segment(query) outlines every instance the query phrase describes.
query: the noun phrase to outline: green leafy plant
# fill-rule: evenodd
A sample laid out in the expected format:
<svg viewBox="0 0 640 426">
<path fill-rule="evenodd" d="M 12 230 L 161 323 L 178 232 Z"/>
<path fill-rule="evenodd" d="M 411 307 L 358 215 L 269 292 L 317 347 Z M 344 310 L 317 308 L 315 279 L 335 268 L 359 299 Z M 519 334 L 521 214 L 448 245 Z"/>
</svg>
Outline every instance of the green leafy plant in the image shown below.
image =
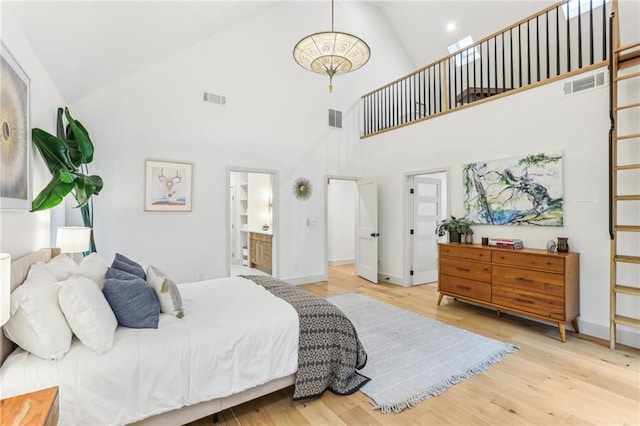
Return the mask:
<svg viewBox="0 0 640 426">
<path fill-rule="evenodd" d="M 39 128 L 32 129 L 32 140 L 52 175 L 50 182 L 32 201 L 32 211 L 38 211 L 52 208 L 60 204 L 69 193 L 73 195 L 81 211 L 84 226 L 93 228 L 93 206 L 92 195 L 98 195 L 103 187 L 103 182 L 100 176 L 89 174 L 87 165 L 93 161 L 94 147 L 88 132 L 81 123 L 73 118 L 66 107 L 57 109 L 57 137 Z M 89 253 L 96 251 L 94 238 L 92 230 L 90 244 Z M 63 121 L 63 114 L 67 121 L 66 127 Z"/>
<path fill-rule="evenodd" d="M 447 231 L 450 236 L 451 241 L 457 240 L 457 242 L 460 242 L 460 235 L 465 234 L 473 234 L 471 227 L 471 223 L 465 218 L 457 218 L 453 216 L 449 216 L 451 217 L 444 219 L 437 224 L 435 232 L 439 236 L 444 236 Z M 452 238 L 452 234 L 459 236 L 456 238 Z"/>
</svg>

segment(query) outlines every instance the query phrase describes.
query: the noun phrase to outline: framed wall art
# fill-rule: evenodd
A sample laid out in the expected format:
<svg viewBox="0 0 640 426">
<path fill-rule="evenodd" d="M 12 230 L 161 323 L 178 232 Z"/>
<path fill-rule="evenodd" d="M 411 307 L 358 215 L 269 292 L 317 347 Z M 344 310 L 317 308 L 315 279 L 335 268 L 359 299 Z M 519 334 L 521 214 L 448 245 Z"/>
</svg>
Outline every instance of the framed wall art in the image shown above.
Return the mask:
<svg viewBox="0 0 640 426">
<path fill-rule="evenodd" d="M 145 160 L 145 211 L 158 211 L 181 212 L 192 210 L 192 163 L 153 160 Z"/>
<path fill-rule="evenodd" d="M 30 79 L 2 42 L 0 56 L 0 123 L 0 209 L 24 209 L 29 210 L 31 206 L 30 147 Z"/>
<path fill-rule="evenodd" d="M 564 217 L 562 153 L 547 154 L 540 153 L 518 157 L 472 163 L 463 166 L 463 180 L 465 191 L 464 205 L 468 219 L 476 224 L 549 226 L 563 226 Z"/>
</svg>

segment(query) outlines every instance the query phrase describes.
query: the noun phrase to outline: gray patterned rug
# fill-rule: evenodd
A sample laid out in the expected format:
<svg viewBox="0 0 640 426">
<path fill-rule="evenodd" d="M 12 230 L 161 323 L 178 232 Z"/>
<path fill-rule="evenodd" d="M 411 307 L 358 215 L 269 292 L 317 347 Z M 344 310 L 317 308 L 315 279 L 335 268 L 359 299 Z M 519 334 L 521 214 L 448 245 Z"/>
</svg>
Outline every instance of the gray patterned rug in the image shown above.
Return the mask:
<svg viewBox="0 0 640 426">
<path fill-rule="evenodd" d="M 325 298 L 342 310 L 353 323 L 358 333 L 359 338 L 368 354 L 367 365 L 359 372 L 372 380 L 359 389 L 374 401 L 374 408 L 379 409 L 384 413 L 399 412 L 423 400 L 442 393 L 451 386 L 480 373 L 492 365 L 498 363 L 506 355 L 517 351 L 518 347 L 473 333 L 356 293 L 348 293 Z"/>
</svg>

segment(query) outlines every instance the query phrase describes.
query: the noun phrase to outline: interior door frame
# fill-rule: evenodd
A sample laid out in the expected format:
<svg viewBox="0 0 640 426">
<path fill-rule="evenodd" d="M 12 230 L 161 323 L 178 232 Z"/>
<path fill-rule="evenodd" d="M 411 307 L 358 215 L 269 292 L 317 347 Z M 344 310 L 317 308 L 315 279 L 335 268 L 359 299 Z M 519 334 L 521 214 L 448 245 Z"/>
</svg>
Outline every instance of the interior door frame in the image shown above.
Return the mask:
<svg viewBox="0 0 640 426">
<path fill-rule="evenodd" d="M 445 166 L 436 168 L 407 172 L 403 173 L 404 185 L 404 191 L 403 202 L 404 206 L 403 223 L 403 258 L 405 259 L 403 267 L 403 277 L 402 282 L 404 286 L 412 286 L 412 279 L 410 273 L 412 262 L 411 248 L 412 240 L 410 233 L 411 227 L 413 223 L 412 216 L 412 198 L 410 192 L 412 185 L 412 180 L 414 176 L 439 173 L 445 173 L 446 176 L 444 180 L 446 187 L 446 199 L 443 203 L 447 212 L 451 212 L 450 189 L 450 167 Z"/>
<path fill-rule="evenodd" d="M 279 223 L 279 170 L 244 167 L 234 166 L 226 166 L 225 170 L 226 176 L 226 188 L 231 187 L 231 181 L 230 176 L 232 172 L 240 172 L 266 174 L 271 174 L 272 178 L 272 275 L 274 277 L 278 277 L 279 269 L 279 232 L 280 228 Z M 230 229 L 231 223 L 230 218 L 231 210 L 229 197 L 227 195 L 226 200 L 226 220 L 225 243 L 226 248 L 225 252 L 226 262 L 226 276 L 230 276 L 231 272 L 230 234 Z"/>
<path fill-rule="evenodd" d="M 353 181 L 357 186 L 357 182 L 363 178 L 358 177 L 338 175 L 325 175 L 324 179 L 324 244 L 325 248 L 324 253 L 324 280 L 328 280 L 329 264 L 328 266 L 329 258 L 329 227 L 328 220 L 329 210 L 328 201 L 329 183 L 330 179 L 339 180 Z M 354 239 L 357 233 L 357 229 L 354 233 Z M 356 221 L 356 217 L 354 217 L 354 222 Z"/>
</svg>

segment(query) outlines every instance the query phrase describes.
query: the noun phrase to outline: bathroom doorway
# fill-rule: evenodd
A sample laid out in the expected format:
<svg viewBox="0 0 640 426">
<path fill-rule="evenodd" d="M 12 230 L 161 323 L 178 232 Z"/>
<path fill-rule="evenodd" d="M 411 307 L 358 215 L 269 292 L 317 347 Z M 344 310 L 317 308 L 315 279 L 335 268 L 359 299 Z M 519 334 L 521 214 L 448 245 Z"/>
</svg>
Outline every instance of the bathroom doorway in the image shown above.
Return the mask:
<svg viewBox="0 0 640 426">
<path fill-rule="evenodd" d="M 277 176 L 275 171 L 248 169 L 229 169 L 227 175 L 229 194 L 227 205 L 227 237 L 228 241 L 227 258 L 228 276 L 247 275 L 275 275 L 276 271 L 277 249 L 277 211 L 274 193 L 274 189 Z"/>
</svg>

